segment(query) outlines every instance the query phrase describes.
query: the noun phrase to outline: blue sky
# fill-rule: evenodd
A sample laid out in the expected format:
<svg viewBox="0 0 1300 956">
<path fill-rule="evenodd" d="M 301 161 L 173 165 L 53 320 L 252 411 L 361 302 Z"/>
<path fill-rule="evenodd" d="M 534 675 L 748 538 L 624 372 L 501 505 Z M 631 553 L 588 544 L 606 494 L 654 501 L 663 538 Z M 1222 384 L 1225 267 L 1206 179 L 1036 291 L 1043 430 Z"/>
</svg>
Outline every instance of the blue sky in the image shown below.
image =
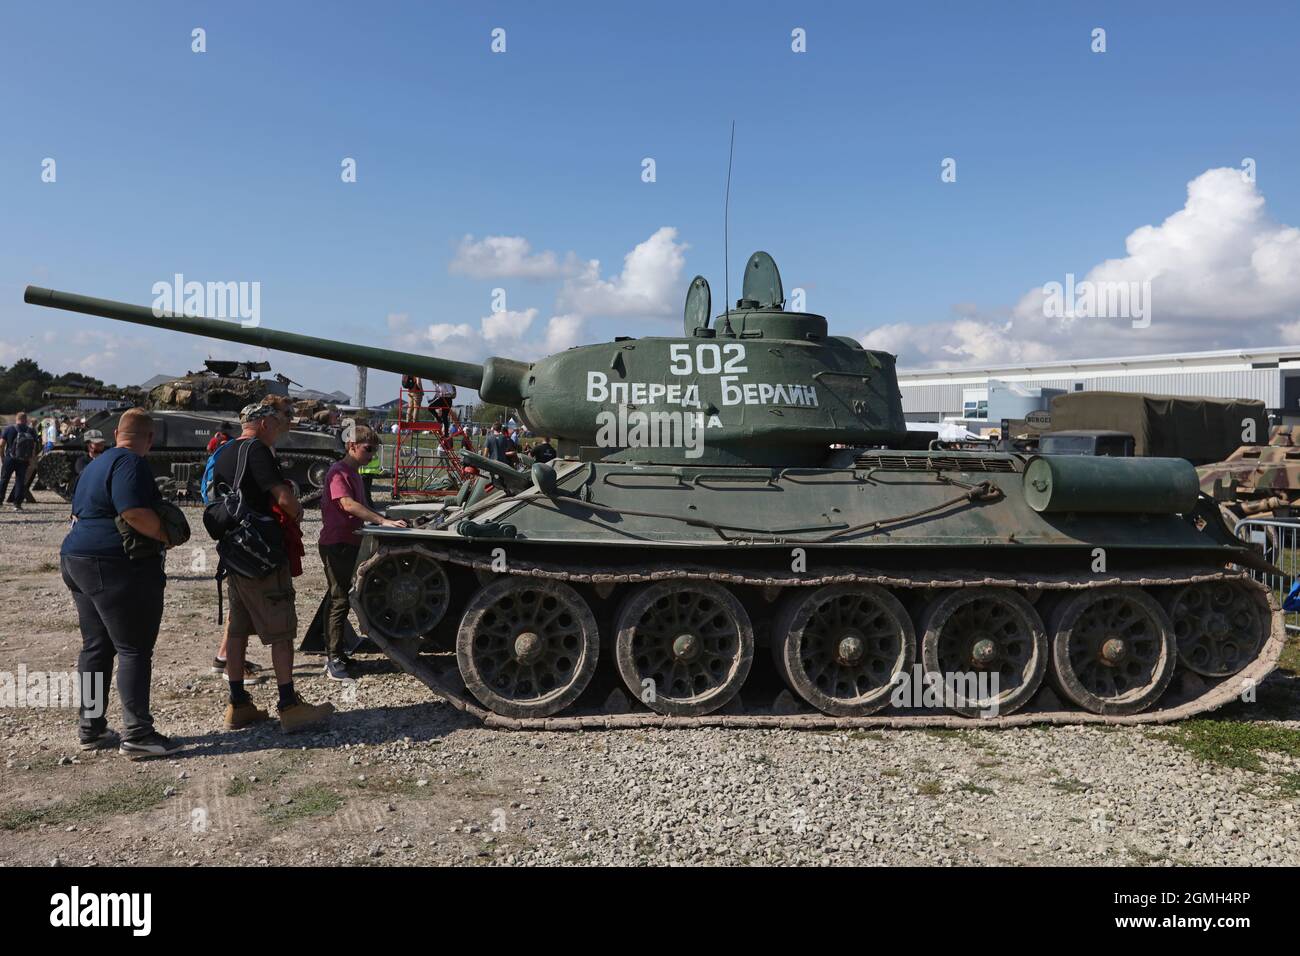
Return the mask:
<svg viewBox="0 0 1300 956">
<path fill-rule="evenodd" d="M 722 204 L 729 122 L 738 124 L 731 207 L 732 285 L 747 252 L 763 247 L 837 333 L 861 336 L 882 325 L 916 365 L 954 331 L 955 307 L 989 332 L 995 353 L 1026 337 L 1004 326 L 1027 291 L 1125 254 L 1125 237 L 1182 209 L 1190 182 L 1208 170 L 1257 161 L 1257 191 L 1268 203 L 1245 234 L 1300 221 L 1300 131 L 1294 70 L 1300 15 L 1287 5 L 1155 4 L 574 3 L 9 3 L 0 12 L 0 363 L 28 353 L 56 371 L 83 369 L 121 384 L 241 350 L 22 305 L 22 287 L 32 284 L 148 304 L 153 283 L 183 272 L 188 279 L 260 282 L 263 325 L 372 344 L 456 353 L 542 354 L 552 316 L 577 316 L 551 343 L 673 332 L 690 275 L 705 273 L 722 303 Z M 1105 351 L 1230 347 L 1286 340 L 1300 274 L 1254 312 L 1223 321 L 1179 303 L 1158 336 L 1047 335 L 1039 345 L 1063 358 Z M 585 292 L 613 280 L 605 298 L 572 289 L 572 269 L 538 279 L 451 269 L 463 236 L 524 237 L 532 251 L 587 262 Z M 624 256 L 665 226 L 675 231 L 640 280 L 655 287 L 635 302 L 616 302 Z M 315 387 L 352 389 L 349 370 L 319 362 L 283 359 L 280 364 Z M 526 334 L 483 336 L 493 288 L 503 288 Z M 371 398 L 387 398 L 395 379 L 374 376 Z M 358 182 L 341 182 L 342 158 L 357 159 Z M 957 159 L 957 182 L 939 181 L 943 158 Z M 1106 29 L 1106 53 L 1090 52 L 1092 28 Z M 206 29 L 207 53 L 191 52 L 192 28 Z M 791 52 L 793 28 L 807 30 L 807 53 Z M 506 30 L 506 53 L 491 53 L 491 30 Z M 56 159 L 57 182 L 40 181 L 44 158 Z M 641 182 L 643 158 L 655 159 L 656 182 Z M 1290 233 L 1274 231 L 1271 242 L 1290 251 Z"/>
</svg>

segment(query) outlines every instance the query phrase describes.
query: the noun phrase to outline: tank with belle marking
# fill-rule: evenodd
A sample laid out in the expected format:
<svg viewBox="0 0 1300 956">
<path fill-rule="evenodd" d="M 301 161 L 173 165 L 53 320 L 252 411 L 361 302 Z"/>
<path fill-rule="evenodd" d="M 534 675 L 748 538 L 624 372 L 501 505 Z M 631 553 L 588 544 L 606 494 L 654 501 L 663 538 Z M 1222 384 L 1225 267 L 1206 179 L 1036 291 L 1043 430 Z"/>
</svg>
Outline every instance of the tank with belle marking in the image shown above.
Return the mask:
<svg viewBox="0 0 1300 956">
<path fill-rule="evenodd" d="M 450 503 L 401 505 L 389 511 L 411 520 L 411 528 L 367 528 L 351 599 L 363 629 L 390 657 L 448 702 L 493 726 L 562 728 L 718 724 L 730 726 L 1005 726 L 1042 722 L 1158 722 L 1204 712 L 1229 701 L 1276 666 L 1285 633 L 1273 599 L 1242 569 L 1267 567 L 1258 553 L 1233 537 L 1181 459 L 1074 460 L 999 452 L 909 452 L 893 356 L 831 333 L 825 316 L 786 310 L 781 280 L 772 258 L 761 251 L 747 260 L 741 300 L 715 317 L 704 278 L 689 284 L 682 335 L 587 344 L 530 363 L 493 357 L 477 365 L 192 317 L 156 316 L 149 309 L 29 287 L 27 302 L 428 378 L 478 390 L 484 401 L 516 408 L 527 429 L 554 438 L 561 457 L 521 471 L 473 454 L 464 458 L 481 472 Z"/>
<path fill-rule="evenodd" d="M 207 443 L 217 431 L 239 435 L 239 412 L 268 395 L 288 396 L 289 379 L 277 373 L 272 379 L 259 376 L 271 369 L 270 363 L 207 359 L 204 368 L 160 384 L 145 393 L 140 389 L 98 390 L 98 397 L 116 399 L 120 404 L 88 415 L 85 429 L 99 430 L 110 442 L 119 420 L 126 408 L 139 405 L 149 409 L 155 424 L 154 441 L 147 458 L 160 490 L 166 497 L 193 500 L 199 497 L 199 486 L 208 456 Z M 295 426 L 278 442 L 276 451 L 286 478 L 292 482 L 303 503 L 310 506 L 319 500 L 329 465 L 343 456 L 345 449 L 337 434 Z M 36 476 L 43 486 L 69 501 L 74 487 L 74 462 L 86 449 L 79 436 L 61 441 L 39 458 Z M 86 396 L 47 394 L 46 398 L 72 400 Z"/>
</svg>

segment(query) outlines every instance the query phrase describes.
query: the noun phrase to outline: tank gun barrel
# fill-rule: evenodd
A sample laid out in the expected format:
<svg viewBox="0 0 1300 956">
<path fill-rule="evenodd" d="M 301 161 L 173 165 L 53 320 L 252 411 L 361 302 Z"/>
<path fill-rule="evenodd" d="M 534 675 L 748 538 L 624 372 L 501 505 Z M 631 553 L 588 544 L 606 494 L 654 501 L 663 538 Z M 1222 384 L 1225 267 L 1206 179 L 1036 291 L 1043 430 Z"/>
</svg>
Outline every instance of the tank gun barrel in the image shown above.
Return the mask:
<svg viewBox="0 0 1300 956">
<path fill-rule="evenodd" d="M 257 327 L 247 327 L 236 321 L 177 315 L 170 313 L 157 314 L 152 308 L 28 285 L 24 294 L 25 303 L 76 312 L 163 329 L 299 354 L 402 374 L 409 374 L 478 390 L 486 401 L 512 405 L 521 401 L 520 389 L 527 367 L 525 363 L 499 358 L 488 359 L 483 365 L 437 358 Z"/>
</svg>

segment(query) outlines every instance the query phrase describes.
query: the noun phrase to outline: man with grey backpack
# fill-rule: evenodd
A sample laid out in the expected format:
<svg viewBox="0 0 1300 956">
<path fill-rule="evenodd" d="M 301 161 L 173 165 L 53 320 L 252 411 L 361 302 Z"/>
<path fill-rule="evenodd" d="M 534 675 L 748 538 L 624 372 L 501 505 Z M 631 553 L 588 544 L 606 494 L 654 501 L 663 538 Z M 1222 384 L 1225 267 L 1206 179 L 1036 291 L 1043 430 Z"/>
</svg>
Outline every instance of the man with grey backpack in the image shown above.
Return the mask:
<svg viewBox="0 0 1300 956">
<path fill-rule="evenodd" d="M 39 447 L 36 431 L 28 423 L 28 417 L 26 411 L 19 411 L 15 417 L 15 421 L 0 433 L 0 499 L 3 499 L 12 477 L 15 481 L 14 491 L 8 496 L 14 510 L 22 510 L 27 487 L 28 470 L 34 465 Z"/>
</svg>

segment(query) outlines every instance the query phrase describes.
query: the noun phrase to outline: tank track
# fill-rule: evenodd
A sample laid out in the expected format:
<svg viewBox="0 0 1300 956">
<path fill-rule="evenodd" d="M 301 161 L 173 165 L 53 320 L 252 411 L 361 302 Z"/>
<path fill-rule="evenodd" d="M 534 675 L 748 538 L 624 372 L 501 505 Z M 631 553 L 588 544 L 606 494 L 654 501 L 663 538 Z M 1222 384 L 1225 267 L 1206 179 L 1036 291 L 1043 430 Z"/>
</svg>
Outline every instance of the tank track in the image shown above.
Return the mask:
<svg viewBox="0 0 1300 956">
<path fill-rule="evenodd" d="M 1219 679 L 1204 678 L 1179 665 L 1173 684 L 1151 708 L 1132 715 L 1108 715 L 1068 708 L 1058 700 L 1046 680 L 1025 709 L 995 717 L 969 717 L 951 712 L 912 713 L 891 708 L 866 716 L 839 717 L 817 712 L 793 713 L 737 713 L 743 691 L 721 710 L 702 716 L 669 716 L 654 712 L 580 714 L 518 718 L 493 713 L 472 697 L 455 668 L 440 672 L 412 643 L 392 640 L 368 627 L 354 588 L 352 602 L 364 630 L 388 657 L 455 708 L 496 729 L 547 731 L 650 728 L 855 729 L 996 729 L 1043 725 L 1095 725 L 1128 726 L 1171 723 L 1215 710 L 1239 698 L 1246 687 L 1258 685 L 1276 668 L 1286 641 L 1285 621 L 1273 592 L 1241 571 L 1221 570 L 1151 569 L 1145 572 L 1100 574 L 1084 579 L 1061 574 L 1025 574 L 973 577 L 954 570 L 911 576 L 838 567 L 816 576 L 725 571 L 702 567 L 647 565 L 614 573 L 594 567 L 564 567 L 542 562 L 508 562 L 503 572 L 479 552 L 421 546 L 433 559 L 473 570 L 480 576 L 510 575 L 603 587 L 633 583 L 688 580 L 768 588 L 807 587 L 845 583 L 866 583 L 900 590 L 984 587 L 1068 592 L 1120 585 L 1147 588 L 1220 581 L 1240 581 L 1258 590 L 1270 612 L 1270 629 L 1256 656 L 1241 671 Z M 356 581 L 387 555 L 383 547 L 357 567 Z"/>
<path fill-rule="evenodd" d="M 76 457 L 82 453 L 82 449 L 55 449 L 42 456 L 37 465 L 37 475 L 41 480 L 44 488 L 55 492 L 66 501 L 71 501 L 71 496 L 67 490 L 71 481 L 73 464 Z M 166 464 L 168 472 L 172 464 L 201 463 L 206 460 L 206 452 L 179 451 L 151 451 L 148 458 Z M 277 452 L 277 457 L 287 469 L 299 463 L 304 470 L 316 461 L 324 462 L 327 466 L 337 460 L 327 455 L 289 452 Z M 300 501 L 305 508 L 318 505 L 324 489 L 314 489 L 301 496 Z"/>
</svg>

